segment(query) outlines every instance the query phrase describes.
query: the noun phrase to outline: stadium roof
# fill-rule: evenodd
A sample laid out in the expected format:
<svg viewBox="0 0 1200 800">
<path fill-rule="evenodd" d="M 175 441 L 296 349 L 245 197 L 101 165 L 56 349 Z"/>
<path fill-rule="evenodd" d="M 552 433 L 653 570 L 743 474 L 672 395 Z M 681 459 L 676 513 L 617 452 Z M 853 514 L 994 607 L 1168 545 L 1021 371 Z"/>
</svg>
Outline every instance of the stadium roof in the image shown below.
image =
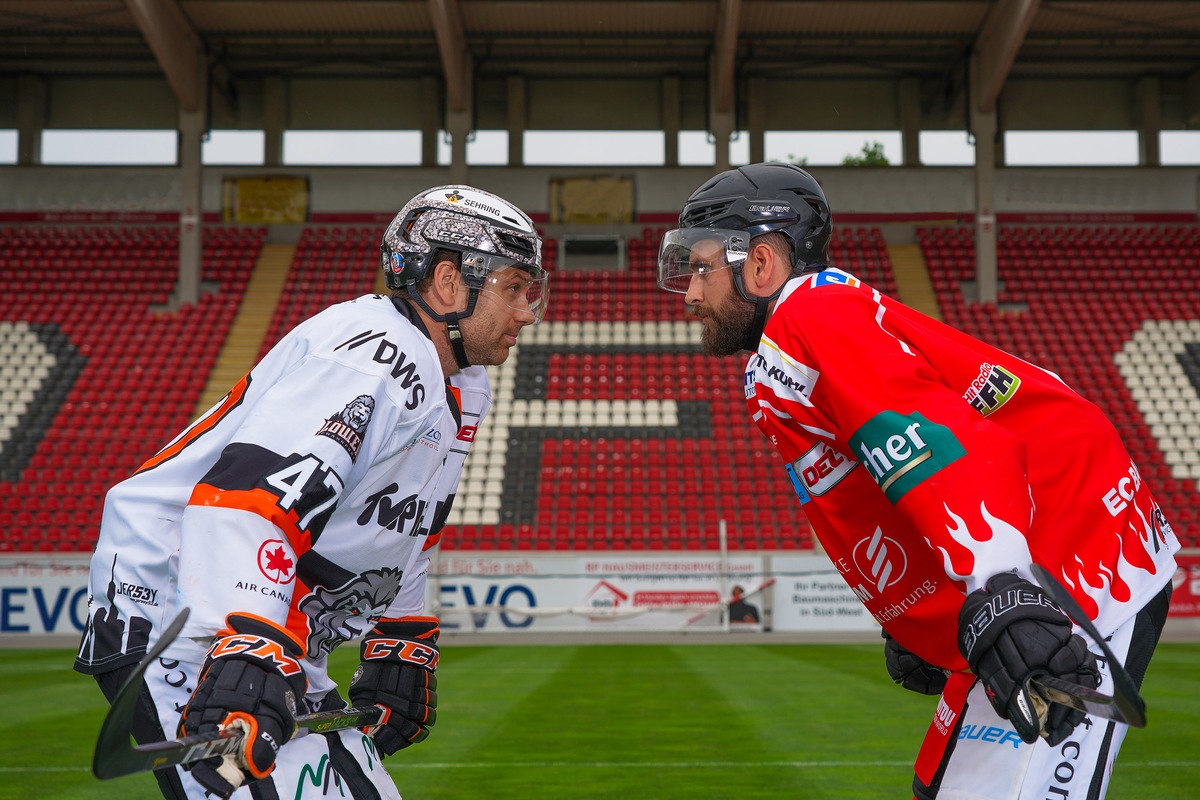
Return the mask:
<svg viewBox="0 0 1200 800">
<path fill-rule="evenodd" d="M 714 62 L 717 75 L 843 75 L 847 76 L 930 75 L 956 69 L 970 49 L 999 38 L 1013 75 L 1152 75 L 1195 78 L 1200 67 L 1200 2 L 1137 0 L 917 0 L 909 2 L 863 0 L 419 0 L 0 0 L 0 74 L 131 74 L 170 69 L 182 50 L 198 45 L 210 60 L 239 75 L 435 74 L 453 80 L 464 61 L 473 75 L 651 76 L 658 75 L 705 76 Z"/>
</svg>

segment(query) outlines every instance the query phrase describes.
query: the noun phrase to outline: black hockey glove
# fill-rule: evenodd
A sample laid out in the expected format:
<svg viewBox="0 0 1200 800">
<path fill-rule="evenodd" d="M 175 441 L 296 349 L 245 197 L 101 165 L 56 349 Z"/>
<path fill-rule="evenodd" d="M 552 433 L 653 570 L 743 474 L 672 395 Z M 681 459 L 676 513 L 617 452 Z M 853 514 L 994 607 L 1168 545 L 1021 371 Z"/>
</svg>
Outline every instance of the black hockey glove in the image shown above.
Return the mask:
<svg viewBox="0 0 1200 800">
<path fill-rule="evenodd" d="M 207 759 L 184 766 L 199 783 L 216 795 L 226 799 L 244 782 L 262 779 L 273 770 L 277 752 L 295 733 L 296 703 L 306 693 L 307 681 L 299 661 L 304 649 L 291 635 L 268 620 L 246 614 L 234 613 L 225 618 L 228 629 L 222 630 L 207 653 L 197 687 L 184 710 L 179 727 L 181 735 L 203 734 L 231 726 L 240 726 L 246 734 L 237 754 Z"/>
<path fill-rule="evenodd" d="M 1073 634 L 1071 621 L 1038 586 L 1012 573 L 1002 573 L 989 579 L 984 588 L 969 594 L 959 616 L 959 649 L 973 671 L 984 683 L 987 696 L 998 715 L 1009 720 L 1024 742 L 1034 743 L 1041 734 L 1052 747 L 1064 740 L 1084 717 L 1084 712 L 1058 704 L 1049 705 L 1026 689 L 1027 678 L 1039 674 L 1050 674 L 1090 688 L 1098 686 L 1099 678 L 1095 658 L 1081 638 Z"/>
<path fill-rule="evenodd" d="M 944 689 L 947 679 L 946 671 L 927 662 L 902 646 L 884 630 L 882 634 L 885 641 L 885 663 L 889 674 L 895 683 L 911 691 L 926 695 L 940 695 Z"/>
<path fill-rule="evenodd" d="M 399 620 L 380 620 L 363 641 L 360 650 L 361 662 L 354 675 L 348 692 L 353 706 L 379 705 L 386 712 L 380 723 L 364 729 L 374 740 L 382 755 L 391 755 L 398 750 L 425 739 L 436 720 L 437 695 L 435 671 L 441 656 L 436 642 L 440 632 L 438 620 L 432 617 L 406 617 Z"/>
</svg>

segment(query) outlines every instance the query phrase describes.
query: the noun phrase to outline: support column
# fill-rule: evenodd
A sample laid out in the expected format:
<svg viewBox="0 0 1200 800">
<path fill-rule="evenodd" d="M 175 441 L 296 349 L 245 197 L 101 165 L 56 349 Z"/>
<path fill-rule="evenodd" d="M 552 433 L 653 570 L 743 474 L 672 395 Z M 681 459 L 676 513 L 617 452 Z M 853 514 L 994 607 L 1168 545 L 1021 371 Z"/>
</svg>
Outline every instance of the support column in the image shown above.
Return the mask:
<svg viewBox="0 0 1200 800">
<path fill-rule="evenodd" d="M 913 167 L 920 166 L 920 153 L 919 138 L 922 114 L 919 78 L 914 77 L 901 78 L 898 87 L 898 116 L 902 138 L 902 162 L 904 167 Z"/>
<path fill-rule="evenodd" d="M 442 98 L 437 78 L 423 76 L 420 80 L 420 91 L 421 101 L 420 105 L 421 149 L 421 166 L 427 168 L 436 167 L 438 163 L 438 151 L 441 116 Z"/>
<path fill-rule="evenodd" d="M 266 166 L 280 166 L 284 164 L 283 151 L 283 137 L 288 124 L 289 100 L 286 81 L 282 77 L 271 76 L 263 79 L 263 117 L 264 139 L 264 162 Z"/>
<path fill-rule="evenodd" d="M 995 205 L 995 145 L 997 129 L 995 110 L 984 113 L 973 107 L 971 111 L 971 126 L 975 139 L 975 217 L 976 291 L 973 300 L 983 303 L 995 303 L 998 297 L 996 243 L 997 239 Z"/>
<path fill-rule="evenodd" d="M 1200 126 L 1200 69 L 1196 69 L 1188 75 L 1185 82 L 1184 105 L 1183 115 L 1186 125 L 1194 127 Z"/>
<path fill-rule="evenodd" d="M 523 135 L 526 129 L 527 115 L 527 100 L 525 79 L 521 76 L 511 76 L 507 79 L 506 90 L 507 101 L 506 106 L 506 120 L 508 131 L 508 166 L 520 166 L 524 164 L 524 158 Z"/>
<path fill-rule="evenodd" d="M 1138 131 L 1139 153 L 1139 165 L 1146 167 L 1161 166 L 1160 137 L 1162 124 L 1161 117 L 1161 83 L 1158 76 L 1147 76 L 1138 80 L 1135 86 L 1135 103 L 1134 116 Z"/>
<path fill-rule="evenodd" d="M 766 93 L 766 79 L 760 76 L 749 79 L 747 89 L 747 124 L 749 139 L 749 163 L 759 163 L 765 161 L 765 136 L 767 100 Z"/>
<path fill-rule="evenodd" d="M 44 80 L 37 75 L 28 74 L 19 76 L 17 83 L 17 165 L 24 166 L 41 164 L 41 136 L 45 127 L 46 109 L 46 89 Z"/>
<path fill-rule="evenodd" d="M 446 116 L 446 129 L 450 137 L 451 151 L 449 170 L 449 178 L 451 183 L 466 183 L 468 171 L 466 152 L 467 139 L 471 131 L 471 116 L 469 111 L 461 112 L 448 112 Z"/>
<path fill-rule="evenodd" d="M 179 137 L 178 154 L 181 194 L 179 241 L 179 266 L 173 306 L 177 307 L 182 304 L 195 304 L 199 299 L 201 288 L 203 190 L 201 155 L 202 136 L 207 132 L 206 108 L 202 105 L 195 111 L 181 111 L 179 117 Z"/>
<path fill-rule="evenodd" d="M 664 135 L 664 165 L 668 167 L 677 167 L 679 163 L 679 135 L 681 123 L 680 90 L 680 79 L 676 76 L 666 76 L 660 80 L 660 115 L 661 125 Z"/>
</svg>

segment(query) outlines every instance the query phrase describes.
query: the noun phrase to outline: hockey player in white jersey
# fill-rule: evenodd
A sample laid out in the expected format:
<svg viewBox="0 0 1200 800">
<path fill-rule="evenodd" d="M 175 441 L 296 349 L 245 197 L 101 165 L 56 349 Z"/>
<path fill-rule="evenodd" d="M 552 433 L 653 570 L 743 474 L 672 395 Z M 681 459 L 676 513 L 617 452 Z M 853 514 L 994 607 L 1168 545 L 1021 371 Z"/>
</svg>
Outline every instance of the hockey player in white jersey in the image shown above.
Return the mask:
<svg viewBox="0 0 1200 800">
<path fill-rule="evenodd" d="M 143 743 L 240 725 L 247 734 L 239 753 L 155 773 L 165 798 L 400 797 L 380 759 L 426 737 L 436 718 L 439 620 L 423 613 L 424 587 L 430 552 L 449 513 L 467 451 L 493 400 L 484 366 L 503 363 L 522 329 L 544 315 L 548 278 L 541 265 L 541 240 L 527 215 L 495 195 L 461 185 L 424 190 L 404 207 L 384 232 L 380 256 L 392 297 L 370 295 L 333 306 L 295 327 L 216 405 L 107 495 L 96 552 L 91 561 L 89 617 L 75 669 L 94 675 L 109 701 L 161 630 L 183 606 L 192 608 L 184 633 L 148 671 L 133 735 Z M 345 692 L 353 705 L 384 707 L 384 721 L 370 729 L 292 736 L 295 715 L 347 705 L 327 669 L 328 653 L 347 640 L 360 640 L 360 665 Z"/>
</svg>

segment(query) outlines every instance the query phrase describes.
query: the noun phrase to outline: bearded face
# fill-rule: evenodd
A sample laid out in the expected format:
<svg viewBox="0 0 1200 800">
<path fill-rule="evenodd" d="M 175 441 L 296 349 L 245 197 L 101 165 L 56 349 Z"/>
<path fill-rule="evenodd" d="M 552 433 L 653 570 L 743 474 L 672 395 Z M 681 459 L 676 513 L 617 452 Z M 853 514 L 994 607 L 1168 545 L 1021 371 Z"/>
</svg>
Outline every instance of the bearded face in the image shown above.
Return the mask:
<svg viewBox="0 0 1200 800">
<path fill-rule="evenodd" d="M 700 342 L 706 354 L 713 356 L 724 356 L 733 355 L 743 350 L 753 328 L 755 307 L 734 291 L 729 291 L 718 299 L 713 307 L 696 306 L 694 312 L 705 321 Z"/>
</svg>

